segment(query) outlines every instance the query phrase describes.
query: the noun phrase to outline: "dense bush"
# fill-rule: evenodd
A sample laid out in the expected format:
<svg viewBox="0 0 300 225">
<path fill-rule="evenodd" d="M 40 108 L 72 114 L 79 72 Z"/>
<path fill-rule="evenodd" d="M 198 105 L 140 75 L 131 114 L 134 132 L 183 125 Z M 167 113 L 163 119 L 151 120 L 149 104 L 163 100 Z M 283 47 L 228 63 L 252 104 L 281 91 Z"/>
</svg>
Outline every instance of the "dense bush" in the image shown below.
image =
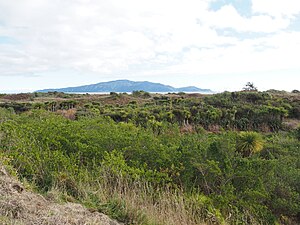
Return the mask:
<svg viewBox="0 0 300 225">
<path fill-rule="evenodd" d="M 60 93 L 50 93 L 52 97 L 58 97 L 58 100 L 31 102 L 4 102 L 0 108 L 0 157 L 16 169 L 21 179 L 26 179 L 44 193 L 59 190 L 66 200 L 78 201 L 95 210 L 107 213 L 127 224 L 197 224 L 204 222 L 222 224 L 270 224 L 281 223 L 286 224 L 299 223 L 300 211 L 300 129 L 284 131 L 283 122 L 287 118 L 295 122 L 299 119 L 297 111 L 300 106 L 296 92 L 291 95 L 269 92 L 229 92 L 203 97 L 171 94 L 152 97 L 149 93 L 138 91 L 131 95 L 112 93 L 107 97 L 96 99 L 70 99 L 71 96 Z M 40 98 L 45 95 L 38 93 L 30 97 Z"/>
</svg>

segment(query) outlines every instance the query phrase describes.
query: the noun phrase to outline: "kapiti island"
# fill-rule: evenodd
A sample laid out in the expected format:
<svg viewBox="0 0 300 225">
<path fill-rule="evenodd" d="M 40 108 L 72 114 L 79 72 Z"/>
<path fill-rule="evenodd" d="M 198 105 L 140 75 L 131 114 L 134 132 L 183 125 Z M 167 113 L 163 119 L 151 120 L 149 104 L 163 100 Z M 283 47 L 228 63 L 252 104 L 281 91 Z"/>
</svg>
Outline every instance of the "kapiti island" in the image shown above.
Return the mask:
<svg viewBox="0 0 300 225">
<path fill-rule="evenodd" d="M 208 93 L 212 93 L 212 90 L 208 89 L 203 89 L 193 86 L 177 88 L 159 83 L 155 83 L 146 81 L 141 81 L 119 80 L 114 80 L 116 81 L 103 82 L 95 84 L 74 87 L 58 88 L 46 89 L 35 91 L 38 92 L 55 92 L 53 91 L 62 92 L 75 93 L 98 92 L 130 92 L 135 91 L 158 92 L 187 92 Z"/>
</svg>

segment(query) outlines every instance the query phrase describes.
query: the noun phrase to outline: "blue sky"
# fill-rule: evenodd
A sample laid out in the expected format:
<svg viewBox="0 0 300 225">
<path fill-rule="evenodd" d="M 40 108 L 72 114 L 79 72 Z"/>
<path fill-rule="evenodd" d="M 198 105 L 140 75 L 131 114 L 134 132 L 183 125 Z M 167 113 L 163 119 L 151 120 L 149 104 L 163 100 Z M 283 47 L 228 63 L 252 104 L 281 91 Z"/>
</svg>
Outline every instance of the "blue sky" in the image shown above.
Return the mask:
<svg viewBox="0 0 300 225">
<path fill-rule="evenodd" d="M 217 91 L 233 90 L 241 90 L 247 81 L 253 82 L 260 90 L 275 89 L 290 91 L 294 89 L 300 89 L 300 65 L 299 61 L 300 49 L 300 2 L 293 0 L 154 0 L 109 0 L 0 0 L 0 92 L 11 91 L 33 91 L 37 89 L 83 85 L 118 79 L 145 80 L 172 85 L 176 87 L 192 85 Z"/>
</svg>

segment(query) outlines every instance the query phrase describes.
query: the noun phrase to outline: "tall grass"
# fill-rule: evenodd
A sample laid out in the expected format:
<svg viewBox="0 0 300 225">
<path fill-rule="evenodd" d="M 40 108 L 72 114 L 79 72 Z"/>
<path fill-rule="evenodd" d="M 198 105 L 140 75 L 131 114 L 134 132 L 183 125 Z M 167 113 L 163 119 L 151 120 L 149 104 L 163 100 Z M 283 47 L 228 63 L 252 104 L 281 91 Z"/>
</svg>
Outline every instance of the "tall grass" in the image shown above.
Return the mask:
<svg viewBox="0 0 300 225">
<path fill-rule="evenodd" d="M 141 224 L 158 225 L 162 224 L 173 225 L 188 225 L 205 224 L 204 221 L 214 223 L 222 223 L 214 213 L 216 211 L 209 202 L 208 198 L 200 194 L 188 195 L 181 190 L 168 187 L 154 187 L 151 183 L 140 180 L 134 180 L 121 174 L 112 174 L 109 169 L 105 169 L 95 183 L 88 186 L 82 187 L 84 191 L 81 201 L 92 210 L 96 210 L 110 215 L 122 222 L 126 224 Z"/>
</svg>

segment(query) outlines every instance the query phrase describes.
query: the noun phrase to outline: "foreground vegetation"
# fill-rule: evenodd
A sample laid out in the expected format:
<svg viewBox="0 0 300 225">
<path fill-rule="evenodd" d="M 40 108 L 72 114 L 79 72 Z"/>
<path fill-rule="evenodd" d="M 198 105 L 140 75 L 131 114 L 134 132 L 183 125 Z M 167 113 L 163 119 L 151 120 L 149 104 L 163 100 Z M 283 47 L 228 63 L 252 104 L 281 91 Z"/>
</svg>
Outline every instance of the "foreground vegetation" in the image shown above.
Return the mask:
<svg viewBox="0 0 300 225">
<path fill-rule="evenodd" d="M 46 195 L 53 192 L 63 200 L 82 203 L 92 210 L 105 213 L 126 224 L 200 224 L 204 223 L 219 224 L 296 224 L 300 222 L 300 130 L 299 126 L 300 112 L 300 95 L 271 91 L 269 92 L 230 92 L 208 96 L 180 94 L 154 95 L 144 92 L 135 92 L 130 95 L 113 93 L 107 96 L 71 95 L 61 93 L 10 95 L 3 95 L 0 111 L 0 160 L 5 164 L 13 166 L 22 180 Z"/>
</svg>

